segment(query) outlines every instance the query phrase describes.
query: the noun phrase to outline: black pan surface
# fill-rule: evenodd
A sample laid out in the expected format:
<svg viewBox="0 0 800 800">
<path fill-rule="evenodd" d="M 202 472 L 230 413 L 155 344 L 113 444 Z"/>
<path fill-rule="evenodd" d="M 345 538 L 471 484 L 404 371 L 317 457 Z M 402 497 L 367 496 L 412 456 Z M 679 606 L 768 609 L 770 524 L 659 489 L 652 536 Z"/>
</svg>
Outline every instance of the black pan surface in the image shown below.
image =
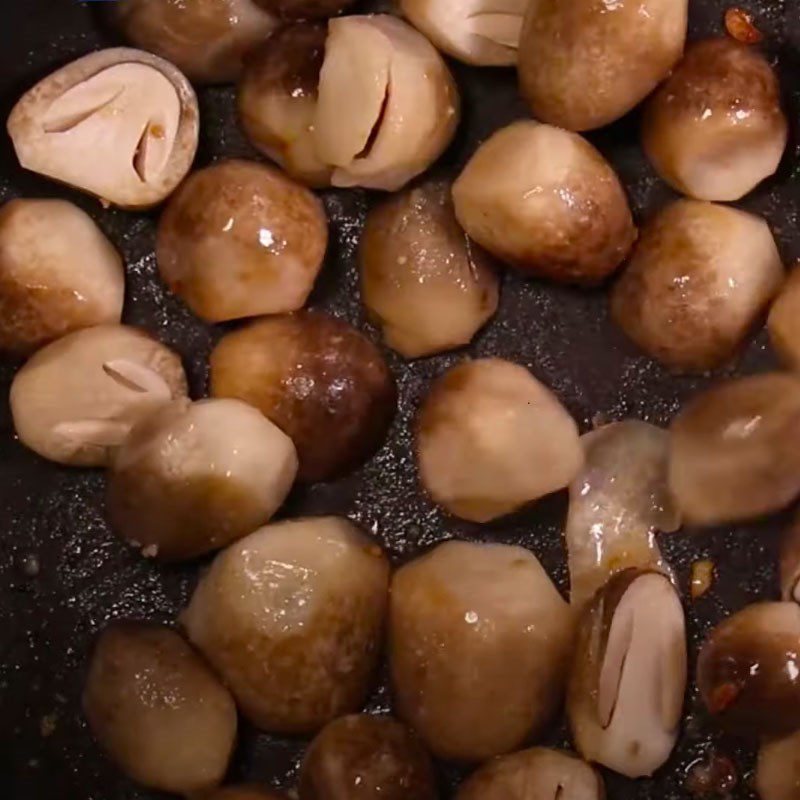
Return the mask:
<svg viewBox="0 0 800 800">
<path fill-rule="evenodd" d="M 0 363 L 0 797 L 12 800 L 129 800 L 157 797 L 132 785 L 98 752 L 81 714 L 79 701 L 87 652 L 94 634 L 111 618 L 130 617 L 171 622 L 185 603 L 201 565 L 158 566 L 148 562 L 115 539 L 104 520 L 103 473 L 57 468 L 24 449 L 14 437 L 6 396 L 15 365 Z M 528 281 L 507 273 L 499 312 L 467 351 L 408 363 L 388 353 L 400 390 L 400 409 L 390 435 L 380 452 L 358 472 L 335 483 L 315 486 L 294 495 L 285 514 L 334 513 L 347 515 L 378 535 L 397 564 L 441 540 L 454 536 L 522 544 L 533 550 L 564 589 L 567 569 L 560 535 L 567 503 L 562 496 L 546 499 L 529 512 L 483 527 L 452 520 L 433 507 L 418 491 L 408 425 L 431 378 L 467 355 L 497 355 L 523 364 L 553 387 L 586 431 L 594 418 L 617 419 L 631 416 L 666 425 L 685 398 L 723 375 L 674 378 L 627 343 L 609 321 L 604 291 L 584 292 Z M 0 202 L 16 196 L 66 196 L 88 210 L 122 251 L 129 271 L 125 321 L 145 327 L 183 354 L 195 397 L 204 394 L 208 350 L 224 329 L 203 325 L 163 289 L 156 275 L 153 250 L 156 215 L 104 210 L 94 201 L 20 170 L 4 131 L 0 136 Z M 730 611 L 777 594 L 776 543 L 786 515 L 756 525 L 662 536 L 664 553 L 678 570 L 684 592 L 693 654 L 707 629 Z M 88 52 L 117 42 L 99 23 L 98 4 L 71 0 L 2 0 L 0 19 L 0 116 L 4 120 L 19 95 L 51 70 Z M 779 67 L 794 135 L 780 172 L 742 204 L 768 218 L 788 266 L 800 257 L 800 166 L 797 123 L 800 112 L 800 0 L 746 0 Z M 714 748 L 733 757 L 741 774 L 735 797 L 748 797 L 754 754 L 744 745 L 717 737 L 705 722 L 692 687 L 681 741 L 670 761 L 653 779 L 634 782 L 606 775 L 611 800 L 667 800 L 688 796 L 683 784 L 687 768 Z M 324 194 L 332 228 L 332 246 L 311 303 L 367 330 L 360 307 L 354 257 L 365 212 L 375 198 L 361 191 L 331 191 Z M 465 119 L 457 141 L 442 163 L 443 171 L 453 174 L 489 132 L 526 113 L 517 96 L 513 71 L 454 67 L 465 100 Z M 635 114 L 590 137 L 615 165 L 627 188 L 639 221 L 673 196 L 644 160 L 639 148 Z M 241 724 L 241 742 L 229 776 L 287 789 L 293 784 L 304 742 L 272 738 Z M 199 166 L 232 154 L 256 157 L 236 127 L 231 88 L 201 90 L 202 127 Z M 721 32 L 726 0 L 691 0 L 690 38 Z M 692 604 L 686 591 L 691 562 L 709 557 L 717 564 L 718 578 L 710 594 Z M 745 374 L 767 369 L 775 363 L 763 332 L 755 337 L 732 373 Z M 368 703 L 369 710 L 388 710 L 391 701 L 384 682 Z M 460 769 L 441 764 L 444 797 L 450 797 Z M 553 729 L 547 743 L 567 743 L 562 727 Z"/>
</svg>

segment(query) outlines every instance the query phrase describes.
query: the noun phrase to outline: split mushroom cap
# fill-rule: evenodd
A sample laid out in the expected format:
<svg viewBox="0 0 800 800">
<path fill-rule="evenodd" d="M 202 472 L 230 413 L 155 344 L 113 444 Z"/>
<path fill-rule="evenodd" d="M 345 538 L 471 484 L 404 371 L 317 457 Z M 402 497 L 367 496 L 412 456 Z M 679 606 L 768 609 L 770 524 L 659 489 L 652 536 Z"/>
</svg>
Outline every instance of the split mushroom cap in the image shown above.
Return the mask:
<svg viewBox="0 0 800 800">
<path fill-rule="evenodd" d="M 498 131 L 479 147 L 454 184 L 453 193 L 456 217 L 469 236 L 492 253 L 524 273 L 563 282 L 589 285 L 601 282 L 616 269 L 628 253 L 636 237 L 636 230 L 622 185 L 610 165 L 588 141 L 574 133 L 529 120 L 516 122 Z"/>
<path fill-rule="evenodd" d="M 521 28 L 526 6 L 525 0 L 471 0 L 467 3 L 456 0 L 400 0 L 399 7 L 403 15 L 441 50 L 454 58 L 469 64 L 480 66 L 511 66 L 516 64 Z"/>
<path fill-rule="evenodd" d="M 243 160 L 229 160 L 197 171 L 189 177 L 171 199 L 159 223 L 156 253 L 160 274 L 169 288 L 185 300 L 194 313 L 210 323 L 265 314 L 283 313 L 301 308 L 307 300 L 323 262 L 328 240 L 327 219 L 321 202 L 312 192 L 273 167 Z"/>
<path fill-rule="evenodd" d="M 546 495 L 566 487 L 574 478 L 584 461 L 576 424 L 552 392 L 522 367 L 500 359 L 481 359 L 456 366 L 435 381 L 420 410 L 416 426 L 415 448 L 422 484 L 434 501 L 456 516 L 478 522 L 486 522 L 514 511 Z"/>
<path fill-rule="evenodd" d="M 230 546 L 216 557 L 210 569 L 201 579 L 181 619 L 191 640 L 205 655 L 233 693 L 242 712 L 258 727 L 274 733 L 298 734 L 314 732 L 335 718 L 358 709 L 366 696 L 379 655 L 387 599 L 389 564 L 380 547 L 344 518 L 320 517 L 271 524 Z"/>
<path fill-rule="evenodd" d="M 385 15 L 349 16 L 330 21 L 324 60 L 320 75 L 318 102 L 313 126 L 317 156 L 334 167 L 331 181 L 334 186 L 347 187 L 353 186 L 394 191 L 428 168 L 443 152 L 455 134 L 460 114 L 460 102 L 457 87 L 441 56 L 425 37 L 401 20 Z"/>
<path fill-rule="evenodd" d="M 800 269 L 795 268 L 790 272 L 777 297 L 770 308 L 767 325 L 771 343 L 782 362 L 789 368 L 795 371 L 800 371 Z"/>
<path fill-rule="evenodd" d="M 724 729 L 746 736 L 781 736 L 800 729 L 800 672 L 797 661 L 800 650 L 800 606 L 793 602 L 764 602 L 751 605 L 730 616 L 713 630 L 700 650 L 697 666 L 697 681 L 701 696 L 710 714 Z"/>
<path fill-rule="evenodd" d="M 565 3 L 560 0 L 532 0 L 527 7 L 519 44 L 519 76 L 522 93 L 535 118 L 570 130 L 583 131 L 602 127 L 621 117 L 641 102 L 669 73 L 682 54 L 687 30 L 687 0 L 617 0 L 613 4 L 582 0 Z"/>
<path fill-rule="evenodd" d="M 119 323 L 121 316 L 124 297 L 124 271 L 120 255 L 89 216 L 78 207 L 66 201 L 17 199 L 8 202 L 0 208 L 0 351 L 16 354 L 26 354 L 72 331 L 97 325 Z"/>
<path fill-rule="evenodd" d="M 730 207 L 691 200 L 678 200 L 660 211 L 645 225 L 630 262 L 611 292 L 611 312 L 615 321 L 631 339 L 649 355 L 671 369 L 680 372 L 702 372 L 724 365 L 738 353 L 747 335 L 780 288 L 784 275 L 783 265 L 770 229 L 762 218 Z"/>
<path fill-rule="evenodd" d="M 560 704 L 573 636 L 573 614 L 534 555 L 521 547 L 452 541 L 441 545 L 398 570 L 392 580 L 390 604 L 390 666 L 396 713 L 414 728 L 435 755 L 449 760 L 480 761 L 517 748 L 529 737 L 540 733 Z"/>
<path fill-rule="evenodd" d="M 283 19 L 296 19 L 311 20 L 336 16 L 353 4 L 356 0 L 252 0 L 259 6 Z"/>
<path fill-rule="evenodd" d="M 670 570 L 662 558 L 655 536 L 658 531 L 672 532 L 680 526 L 680 520 L 668 487 L 669 434 L 665 430 L 638 420 L 628 420 L 608 425 L 581 437 L 586 462 L 569 487 L 569 509 L 565 533 L 569 562 L 572 605 L 581 608 L 615 574 L 629 568 Z"/>
<path fill-rule="evenodd" d="M 800 730 L 785 737 L 764 742 L 759 751 L 754 786 L 760 800 L 796 800 L 800 783 Z"/>
<path fill-rule="evenodd" d="M 359 714 L 340 718 L 328 724 L 317 736 L 307 750 L 300 771 L 298 790 L 300 800 L 421 800 L 437 800 L 436 778 L 431 759 L 416 736 L 403 725 L 390 717 Z"/>
<path fill-rule="evenodd" d="M 667 760 L 677 740 L 686 683 L 687 661 L 684 613 L 678 596 L 669 578 L 661 572 L 632 569 L 616 574 L 584 610 L 579 627 L 568 691 L 567 711 L 576 747 L 583 757 L 631 778 L 649 776 Z"/>
<path fill-rule="evenodd" d="M 135 622 L 116 622 L 105 628 L 99 637 L 92 655 L 83 696 L 83 708 L 95 738 L 116 764 L 132 779 L 146 786 L 167 792 L 188 794 L 211 789 L 223 779 L 235 744 L 237 719 L 233 698 L 194 650 L 174 631 L 155 624 Z"/>
<path fill-rule="evenodd" d="M 313 130 L 320 70 L 324 57 L 327 28 L 324 24 L 296 23 L 285 27 L 273 34 L 267 42 L 248 57 L 238 86 L 237 101 L 239 116 L 244 132 L 253 145 L 284 168 L 293 178 L 314 187 L 323 187 L 330 184 L 331 168 L 320 160 L 317 154 Z"/>
<path fill-rule="evenodd" d="M 234 81 L 241 71 L 243 59 L 247 52 L 264 40 L 278 27 L 279 21 L 251 0 L 181 0 L 116 0 L 110 15 L 126 37 L 135 45 L 158 55 L 173 63 L 193 81 L 200 83 L 221 83 Z"/>
<path fill-rule="evenodd" d="M 691 45 L 671 76 L 659 89 L 648 103 L 643 121 L 643 143 L 646 154 L 662 178 L 679 192 L 698 199 L 724 201 L 738 200 L 776 171 L 787 143 L 788 125 L 781 107 L 779 80 L 765 57 L 755 49 L 727 37 L 704 40 Z"/>
<path fill-rule="evenodd" d="M 43 457 L 64 464 L 79 466 L 103 466 L 109 463 L 115 449 L 121 445 L 136 422 L 177 398 L 186 397 L 187 391 L 186 378 L 179 356 L 139 329 L 118 325 L 104 325 L 78 331 L 59 339 L 37 352 L 16 375 L 11 386 L 10 403 L 15 429 L 22 443 Z"/>
<path fill-rule="evenodd" d="M 800 378 L 784 373 L 768 373 L 728 381 L 693 398 L 674 420 L 671 427 L 670 488 L 684 520 L 690 524 L 707 525 L 744 520 L 777 511 L 791 503 L 800 492 Z"/>
<path fill-rule="evenodd" d="M 92 53 L 65 66 L 38 83 L 19 100 L 8 119 L 8 130 L 21 166 L 94 195 L 111 204 L 132 209 L 149 208 L 163 201 L 181 182 L 190 169 L 197 148 L 199 124 L 197 100 L 188 79 L 170 63 L 149 53 L 121 47 Z"/>
<path fill-rule="evenodd" d="M 480 768 L 463 783 L 457 794 L 457 800 L 605 800 L 605 790 L 602 778 L 589 764 L 564 751 L 537 747 L 494 759 Z"/>
<path fill-rule="evenodd" d="M 222 399 L 195 402 L 176 402 L 150 415 L 136 425 L 113 459 L 108 485 L 108 513 L 113 528 L 120 536 L 142 548 L 143 553 L 167 560 L 191 558 L 226 545 L 264 525 L 281 506 L 291 487 L 297 471 L 297 456 L 292 440 L 257 410 L 238 400 Z"/>
<path fill-rule="evenodd" d="M 303 311 L 292 315 L 264 319 L 226 335 L 211 354 L 210 380 L 212 396 L 238 398 L 257 408 L 284 431 L 294 442 L 300 461 L 299 478 L 304 481 L 323 481 L 337 477 L 358 466 L 371 456 L 383 442 L 396 409 L 396 389 L 393 377 L 380 351 L 357 330 L 343 321 L 320 313 Z"/>
<path fill-rule="evenodd" d="M 477 245 L 470 241 L 455 219 L 449 183 L 438 180 L 423 183 L 383 202 L 368 214 L 360 245 L 361 295 L 369 317 L 380 327 L 386 344 L 409 358 L 429 355 L 465 345 L 496 311 L 499 297 L 499 279 L 493 260 Z"/>
</svg>

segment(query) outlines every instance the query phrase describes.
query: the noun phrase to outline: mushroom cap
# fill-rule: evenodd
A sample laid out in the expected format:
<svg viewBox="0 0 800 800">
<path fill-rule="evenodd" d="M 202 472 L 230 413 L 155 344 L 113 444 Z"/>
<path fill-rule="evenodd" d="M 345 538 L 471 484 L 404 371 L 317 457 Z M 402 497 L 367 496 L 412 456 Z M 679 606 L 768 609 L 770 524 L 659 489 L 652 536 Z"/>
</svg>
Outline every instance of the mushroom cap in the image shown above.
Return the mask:
<svg viewBox="0 0 800 800">
<path fill-rule="evenodd" d="M 103 466 L 109 463 L 116 448 L 120 446 L 136 422 L 174 399 L 187 396 L 186 378 L 179 356 L 139 329 L 118 325 L 103 325 L 71 333 L 38 351 L 17 373 L 11 385 L 10 402 L 15 429 L 22 443 L 43 457 L 64 464 L 79 466 Z"/>
<path fill-rule="evenodd" d="M 610 302 L 613 319 L 636 344 L 652 357 L 671 369 L 680 372 L 702 372 L 724 365 L 738 353 L 745 338 L 780 288 L 785 273 L 771 230 L 763 218 L 730 207 L 684 199 L 667 205 L 645 224 L 630 261 L 612 290 Z"/>
<path fill-rule="evenodd" d="M 390 596 L 390 666 L 396 713 L 416 730 L 431 751 L 440 758 L 462 761 L 480 761 L 518 748 L 527 737 L 541 733 L 560 703 L 574 631 L 572 612 L 534 555 L 522 547 L 449 541 L 400 568 L 393 577 Z"/>
<path fill-rule="evenodd" d="M 125 48 L 113 48 L 92 53 L 66 65 L 38 83 L 19 100 L 8 119 L 8 130 L 21 166 L 69 185 L 123 208 L 149 208 L 161 202 L 177 187 L 191 167 L 197 147 L 199 124 L 197 99 L 186 77 L 170 63 L 147 52 Z"/>
<path fill-rule="evenodd" d="M 257 410 L 238 400 L 219 399 L 195 402 L 177 402 L 152 413 L 136 425 L 114 457 L 108 482 L 107 505 L 112 528 L 122 537 L 165 560 L 190 558 L 224 546 L 265 524 L 285 500 L 297 473 L 297 455 L 291 440 Z"/>
<path fill-rule="evenodd" d="M 387 598 L 389 563 L 380 548 L 349 521 L 331 516 L 279 522 L 265 527 L 222 550 L 201 579 L 181 619 L 190 639 L 204 654 L 235 696 L 240 709 L 257 727 L 275 733 L 296 734 L 314 732 L 334 718 L 357 710 L 365 699 L 379 655 Z"/>
<path fill-rule="evenodd" d="M 594 147 L 579 135 L 531 120 L 516 122 L 496 132 L 478 148 L 453 185 L 453 195 L 456 217 L 469 236 L 492 253 L 524 273 L 563 282 L 592 285 L 601 282 L 620 265 L 636 238 L 636 231 L 623 187 L 610 165 Z"/>
<path fill-rule="evenodd" d="M 776 171 L 786 146 L 789 127 L 781 107 L 779 80 L 764 56 L 757 50 L 727 37 L 705 39 L 692 44 L 671 75 L 648 102 L 643 120 L 643 146 L 648 157 L 662 178 L 681 193 L 703 200 L 731 201 L 739 199 Z"/>
<path fill-rule="evenodd" d="M 380 328 L 387 344 L 407 358 L 430 355 L 467 344 L 496 311 L 499 297 L 499 278 L 492 258 L 468 238 L 455 219 L 448 182 L 436 180 L 408 189 L 378 205 L 369 212 L 362 236 L 359 253 L 362 299 L 368 314 Z"/>
<path fill-rule="evenodd" d="M 0 351 L 26 354 L 72 331 L 97 325 L 120 323 L 124 297 L 124 269 L 120 255 L 89 216 L 74 204 L 60 200 L 15 199 L 5 203 L 0 210 Z"/>
<path fill-rule="evenodd" d="M 435 381 L 420 409 L 416 425 L 415 448 L 422 485 L 435 502 L 452 514 L 471 521 L 485 522 L 512 512 L 546 495 L 566 487 L 581 467 L 583 458 L 576 424 L 554 394 L 523 367 L 501 359 L 480 359 L 455 366 Z"/>
</svg>

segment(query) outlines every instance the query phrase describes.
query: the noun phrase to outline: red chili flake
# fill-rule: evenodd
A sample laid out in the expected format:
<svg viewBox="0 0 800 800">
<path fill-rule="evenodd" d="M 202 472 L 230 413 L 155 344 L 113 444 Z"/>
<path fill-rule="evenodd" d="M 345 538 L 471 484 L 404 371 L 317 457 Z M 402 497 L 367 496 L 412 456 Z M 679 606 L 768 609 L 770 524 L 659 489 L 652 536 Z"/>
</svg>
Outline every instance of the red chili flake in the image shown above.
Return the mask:
<svg viewBox="0 0 800 800">
<path fill-rule="evenodd" d="M 714 714 L 722 712 L 728 708 L 734 702 L 741 692 L 741 687 L 734 683 L 728 682 L 720 685 L 714 689 L 708 703 L 709 710 Z"/>
<path fill-rule="evenodd" d="M 725 12 L 725 26 L 728 33 L 732 38 L 741 43 L 746 44 L 754 44 L 763 40 L 763 34 L 754 26 L 752 15 L 740 8 L 732 7 Z"/>
<path fill-rule="evenodd" d="M 692 763 L 688 768 L 684 785 L 688 792 L 696 797 L 728 796 L 738 783 L 738 776 L 736 767 L 732 760 L 724 755 L 711 751 L 707 756 Z"/>
</svg>

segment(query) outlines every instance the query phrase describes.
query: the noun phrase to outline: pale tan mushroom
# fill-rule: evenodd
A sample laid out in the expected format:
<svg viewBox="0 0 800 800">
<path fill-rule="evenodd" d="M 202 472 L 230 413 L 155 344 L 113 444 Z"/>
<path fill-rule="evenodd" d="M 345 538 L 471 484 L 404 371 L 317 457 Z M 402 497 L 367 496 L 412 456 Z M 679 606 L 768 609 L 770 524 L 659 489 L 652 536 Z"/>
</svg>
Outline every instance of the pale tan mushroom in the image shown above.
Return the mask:
<svg viewBox="0 0 800 800">
<path fill-rule="evenodd" d="M 754 784 L 760 800 L 796 800 L 800 794 L 800 730 L 783 738 L 770 740 L 762 744 L 759 752 Z"/>
<path fill-rule="evenodd" d="M 470 0 L 466 3 L 459 0 L 400 0 L 399 7 L 405 17 L 441 50 L 454 58 L 469 64 L 481 66 L 510 66 L 516 63 L 521 29 L 527 3 L 523 0 Z"/>
<path fill-rule="evenodd" d="M 800 269 L 795 268 L 790 273 L 773 303 L 770 309 L 767 324 L 771 344 L 783 363 L 789 368 L 795 371 L 800 371 Z"/>
<path fill-rule="evenodd" d="M 397 190 L 433 163 L 449 144 L 455 132 L 460 114 L 460 103 L 457 87 L 444 61 L 427 39 L 403 21 L 388 15 L 350 16 L 331 20 L 320 77 L 318 101 L 314 123 L 314 134 L 318 158 L 335 167 L 331 181 L 334 186 L 359 186 L 376 189 Z"/>
<path fill-rule="evenodd" d="M 446 373 L 434 383 L 420 410 L 416 428 L 415 448 L 422 485 L 435 501 L 454 515 L 477 522 L 485 522 L 512 512 L 546 495 L 566 487 L 574 478 L 584 461 L 576 424 L 552 392 L 521 366 L 499 359 L 482 359 L 459 365 Z"/>
<path fill-rule="evenodd" d="M 183 397 L 187 394 L 186 379 L 179 356 L 139 329 L 116 325 L 89 328 L 69 334 L 38 351 L 16 375 L 11 387 L 10 402 L 15 429 L 22 443 L 44 457 L 60 463 L 81 466 L 103 466 L 109 463 L 115 449 L 121 445 L 136 422 L 176 398 Z"/>
<path fill-rule="evenodd" d="M 675 531 L 679 525 L 679 517 L 668 488 L 669 434 L 664 430 L 636 419 L 610 424 L 581 437 L 586 460 L 583 468 L 569 486 L 569 510 L 565 532 L 569 561 L 572 604 L 580 608 L 615 574 L 629 568 L 670 570 L 661 555 L 655 536 L 656 531 Z"/>
<path fill-rule="evenodd" d="M 392 580 L 390 607 L 390 661 L 396 713 L 415 729 L 434 754 L 442 758 L 463 761 L 481 761 L 519 747 L 527 737 L 540 734 L 560 704 L 574 632 L 572 612 L 535 556 L 521 547 L 451 541 L 399 569 Z"/>
<path fill-rule="evenodd" d="M 60 200 L 19 199 L 10 201 L 0 209 L 0 351 L 25 354 L 72 331 L 96 325 L 118 323 L 121 317 L 124 295 L 124 270 L 120 255 L 89 216 L 74 204 Z"/>
<path fill-rule="evenodd" d="M 677 740 L 683 704 L 687 673 L 686 635 L 683 609 L 678 596 L 668 577 L 661 573 L 632 569 L 615 575 L 585 609 L 580 623 L 568 693 L 567 710 L 576 747 L 584 758 L 632 778 L 649 776 L 667 760 Z"/>
<path fill-rule="evenodd" d="M 21 166 L 99 197 L 103 201 L 126 208 L 146 208 L 158 204 L 172 192 L 188 172 L 197 148 L 199 123 L 197 101 L 189 81 L 170 63 L 149 53 L 122 47 L 94 52 L 56 71 L 27 92 L 14 107 L 8 121 L 8 129 Z"/>
</svg>

